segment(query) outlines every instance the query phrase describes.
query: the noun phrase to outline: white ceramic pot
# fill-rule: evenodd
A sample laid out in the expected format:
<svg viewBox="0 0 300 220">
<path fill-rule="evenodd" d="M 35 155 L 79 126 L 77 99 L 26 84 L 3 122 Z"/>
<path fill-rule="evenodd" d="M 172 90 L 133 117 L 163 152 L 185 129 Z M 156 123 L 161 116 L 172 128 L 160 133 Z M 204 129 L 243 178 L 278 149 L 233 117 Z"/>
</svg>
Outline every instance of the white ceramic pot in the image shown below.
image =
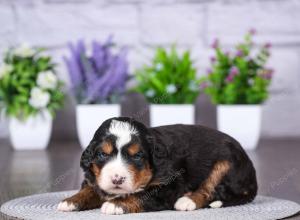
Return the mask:
<svg viewBox="0 0 300 220">
<path fill-rule="evenodd" d="M 9 131 L 10 141 L 14 149 L 19 150 L 41 150 L 45 149 L 48 145 L 50 139 L 52 128 L 52 116 L 47 110 L 41 113 L 34 116 L 30 116 L 29 118 L 24 121 L 20 121 L 19 119 L 15 118 L 9 118 Z"/>
<path fill-rule="evenodd" d="M 217 121 L 218 129 L 223 132 L 233 137 L 238 141 L 239 141 L 243 148 L 247 150 L 252 150 L 256 148 L 260 137 L 261 125 L 262 105 L 217 105 Z"/>
<path fill-rule="evenodd" d="M 119 117 L 121 113 L 121 108 L 119 104 L 93 104 L 89 105 L 77 105 L 76 110 L 76 118 L 77 132 L 80 144 L 83 149 L 87 147 L 93 136 L 95 132 L 104 121 L 112 117 Z"/>
<path fill-rule="evenodd" d="M 174 124 L 194 124 L 195 110 L 194 105 L 192 104 L 151 104 L 150 107 L 150 124 L 152 127 L 165 125 Z"/>
<path fill-rule="evenodd" d="M 8 133 L 7 127 L 8 127 L 7 121 L 5 115 L 4 111 L 0 111 L 0 138 L 2 138 L 7 137 Z"/>
</svg>

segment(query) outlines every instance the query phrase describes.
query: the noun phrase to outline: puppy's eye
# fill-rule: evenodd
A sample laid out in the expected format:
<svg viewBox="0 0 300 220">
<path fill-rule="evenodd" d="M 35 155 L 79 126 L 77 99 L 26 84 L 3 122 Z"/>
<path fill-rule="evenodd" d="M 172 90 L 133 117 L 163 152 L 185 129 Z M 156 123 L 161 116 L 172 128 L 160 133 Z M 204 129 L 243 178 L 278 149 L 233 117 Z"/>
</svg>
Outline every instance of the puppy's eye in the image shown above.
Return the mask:
<svg viewBox="0 0 300 220">
<path fill-rule="evenodd" d="M 104 152 L 99 152 L 97 153 L 98 159 L 103 160 L 107 159 L 109 156 L 109 154 L 107 154 Z"/>
<path fill-rule="evenodd" d="M 131 157 L 135 160 L 141 160 L 143 156 L 143 153 L 141 152 L 139 152 L 135 154 Z"/>
</svg>

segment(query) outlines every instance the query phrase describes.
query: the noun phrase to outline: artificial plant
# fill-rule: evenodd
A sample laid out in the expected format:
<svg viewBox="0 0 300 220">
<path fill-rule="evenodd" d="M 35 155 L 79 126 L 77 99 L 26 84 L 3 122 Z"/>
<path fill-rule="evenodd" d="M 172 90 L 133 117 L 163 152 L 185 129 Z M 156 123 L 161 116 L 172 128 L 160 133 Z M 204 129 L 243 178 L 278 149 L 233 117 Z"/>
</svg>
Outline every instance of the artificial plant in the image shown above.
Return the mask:
<svg viewBox="0 0 300 220">
<path fill-rule="evenodd" d="M 199 80 L 197 77 L 195 68 L 189 51 L 184 51 L 181 56 L 174 45 L 169 51 L 163 48 L 157 48 L 155 55 L 150 64 L 144 66 L 136 71 L 135 76 L 138 84 L 134 90 L 144 95 L 150 103 L 161 104 L 189 104 L 194 103 L 199 93 Z"/>
<path fill-rule="evenodd" d="M 215 51 L 215 56 L 211 58 L 211 67 L 208 71 L 207 75 L 201 78 L 201 87 L 204 92 L 211 97 L 212 102 L 216 104 L 259 104 L 265 101 L 268 97 L 268 90 L 273 74 L 273 69 L 266 67 L 266 65 L 270 55 L 270 50 L 271 44 L 269 43 L 259 47 L 255 50 L 254 44 L 252 40 L 255 30 L 251 30 L 244 36 L 244 42 L 237 44 L 233 52 L 226 51 L 222 49 L 218 40 L 215 40 L 212 46 Z"/>
</svg>

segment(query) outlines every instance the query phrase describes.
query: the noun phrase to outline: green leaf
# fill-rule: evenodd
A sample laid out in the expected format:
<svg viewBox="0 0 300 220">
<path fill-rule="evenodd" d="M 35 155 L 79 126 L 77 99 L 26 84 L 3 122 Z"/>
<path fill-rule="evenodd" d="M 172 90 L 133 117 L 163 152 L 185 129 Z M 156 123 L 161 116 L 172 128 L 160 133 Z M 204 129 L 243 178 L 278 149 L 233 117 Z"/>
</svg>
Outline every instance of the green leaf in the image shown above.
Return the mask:
<svg viewBox="0 0 300 220">
<path fill-rule="evenodd" d="M 149 102 L 154 103 L 168 104 L 181 103 L 193 103 L 197 97 L 199 93 L 199 89 L 193 92 L 189 86 L 191 81 L 198 83 L 199 79 L 196 75 L 196 70 L 193 65 L 193 61 L 191 60 L 189 51 L 184 51 L 181 56 L 178 52 L 175 45 L 170 48 L 169 52 L 163 48 L 157 48 L 151 65 L 144 65 L 144 67 L 135 71 L 135 77 L 137 82 L 137 86 L 133 90 L 141 93 L 145 95 Z M 169 86 L 176 87 L 176 91 L 172 94 L 168 94 L 167 88 L 169 88 Z M 154 91 L 154 97 L 147 97 L 148 91 Z"/>
</svg>

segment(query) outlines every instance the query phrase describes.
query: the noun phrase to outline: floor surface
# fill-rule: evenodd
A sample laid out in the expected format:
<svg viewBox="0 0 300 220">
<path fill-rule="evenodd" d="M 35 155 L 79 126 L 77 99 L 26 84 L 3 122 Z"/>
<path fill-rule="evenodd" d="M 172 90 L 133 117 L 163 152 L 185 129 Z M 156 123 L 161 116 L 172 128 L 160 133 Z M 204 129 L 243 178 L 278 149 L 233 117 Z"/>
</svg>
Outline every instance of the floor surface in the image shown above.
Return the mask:
<svg viewBox="0 0 300 220">
<path fill-rule="evenodd" d="M 66 142 L 56 143 L 52 143 L 46 151 L 34 151 L 14 152 L 5 140 L 0 143 L 0 204 L 11 199 L 22 196 L 45 192 L 70 190 L 79 188 L 82 178 L 82 173 L 79 167 L 79 159 L 82 151 L 77 143 Z M 257 150 L 252 152 L 248 152 L 256 168 L 259 185 L 259 194 L 277 197 L 294 201 L 300 203 L 300 140 L 262 140 Z M 6 216 L 0 214 L 0 219 L 14 219 Z M 300 219 L 299 215 L 287 219 Z"/>
</svg>

